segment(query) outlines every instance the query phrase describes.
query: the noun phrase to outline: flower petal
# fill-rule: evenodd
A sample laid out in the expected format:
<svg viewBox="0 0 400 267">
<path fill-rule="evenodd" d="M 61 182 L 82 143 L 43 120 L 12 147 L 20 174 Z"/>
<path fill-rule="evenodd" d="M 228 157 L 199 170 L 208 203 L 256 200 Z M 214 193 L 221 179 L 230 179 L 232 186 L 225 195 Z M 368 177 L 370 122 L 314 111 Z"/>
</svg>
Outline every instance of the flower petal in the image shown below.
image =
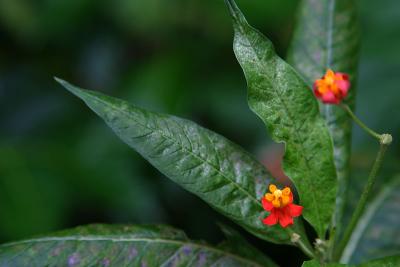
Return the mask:
<svg viewBox="0 0 400 267">
<path fill-rule="evenodd" d="M 285 228 L 288 226 L 294 224 L 293 219 L 290 215 L 290 210 L 286 207 L 284 208 L 282 208 L 280 212 L 278 214 L 279 218 L 279 222 L 282 227 Z"/>
<path fill-rule="evenodd" d="M 325 103 L 333 104 L 337 104 L 339 102 L 338 100 L 332 91 L 329 91 L 322 95 L 322 101 Z"/>
<path fill-rule="evenodd" d="M 346 80 L 339 80 L 337 81 L 336 82 L 336 83 L 339 89 L 342 94 L 343 97 L 347 96 L 348 91 L 350 87 L 350 82 Z"/>
<path fill-rule="evenodd" d="M 263 197 L 262 200 L 262 204 L 263 208 L 267 211 L 271 211 L 273 208 L 273 207 L 272 203 L 267 201 L 265 197 Z"/>
<path fill-rule="evenodd" d="M 297 217 L 301 215 L 302 213 L 303 207 L 299 205 L 294 204 L 290 204 L 288 205 L 288 209 L 289 211 L 291 216 L 293 217 Z"/>
<path fill-rule="evenodd" d="M 263 223 L 270 226 L 275 225 L 278 221 L 278 216 L 276 212 L 274 211 L 276 210 L 272 210 L 269 216 L 264 219 L 263 218 Z"/>
</svg>

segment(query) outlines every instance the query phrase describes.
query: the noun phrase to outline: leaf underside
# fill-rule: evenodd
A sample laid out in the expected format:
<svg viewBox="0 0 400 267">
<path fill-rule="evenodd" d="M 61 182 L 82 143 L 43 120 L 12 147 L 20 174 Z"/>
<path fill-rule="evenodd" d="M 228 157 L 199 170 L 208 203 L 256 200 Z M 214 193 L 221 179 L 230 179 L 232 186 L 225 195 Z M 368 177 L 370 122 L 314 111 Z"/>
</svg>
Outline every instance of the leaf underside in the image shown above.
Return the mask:
<svg viewBox="0 0 400 267">
<path fill-rule="evenodd" d="M 308 86 L 292 67 L 285 62 L 275 53 L 272 43 L 264 36 L 249 25 L 241 12 L 236 5 L 233 0 L 226 0 L 233 19 L 234 31 L 234 52 L 245 74 L 248 86 L 248 100 L 250 108 L 263 120 L 273 140 L 286 144 L 286 150 L 283 162 L 284 170 L 294 183 L 299 193 L 301 204 L 304 208 L 303 216 L 315 227 L 319 236 L 324 238 L 326 230 L 333 214 L 336 194 L 336 173 L 333 158 L 333 146 L 327 127 L 319 112 L 318 104 Z"/>
<path fill-rule="evenodd" d="M 68 90 L 80 98 L 96 113 L 103 119 L 124 142 L 137 151 L 155 167 L 172 180 L 179 184 L 187 190 L 197 195 L 218 211 L 231 219 L 258 237 L 272 242 L 291 244 L 288 233 L 281 226 L 268 227 L 262 224 L 262 219 L 268 215 L 262 208 L 261 199 L 269 184 L 275 182 L 267 172 L 264 166 L 241 148 L 225 138 L 190 121 L 172 116 L 148 111 L 129 104 L 127 102 L 92 91 L 80 89 L 62 80 L 57 80 Z M 298 224 L 294 229 L 305 238 L 303 230 Z"/>
<path fill-rule="evenodd" d="M 251 259 L 232 254 L 224 249 L 189 240 L 183 232 L 167 226 L 128 226 L 90 225 L 56 233 L 50 236 L 41 237 L 0 245 L 0 267 L 19 266 L 41 267 L 46 266 L 66 266 L 70 267 L 91 266 L 117 267 L 126 266 L 220 266 L 245 266 L 260 267 L 269 265 L 262 265 L 255 259 Z"/>
<path fill-rule="evenodd" d="M 328 68 L 349 74 L 352 86 L 345 101 L 350 107 L 354 106 L 356 90 L 355 86 L 360 40 L 359 28 L 355 0 L 301 0 L 294 36 L 288 54 L 288 61 L 304 78 L 308 85 L 312 86 L 313 82 L 324 74 Z M 334 157 L 338 181 L 338 190 L 337 194 L 334 224 L 336 225 L 336 236 L 340 237 L 342 231 L 341 226 L 342 215 L 348 183 L 350 167 L 352 121 L 345 111 L 334 105 L 327 105 L 320 102 L 320 111 L 327 123 L 334 145 Z"/>
<path fill-rule="evenodd" d="M 368 205 L 366 210 L 360 219 L 344 252 L 342 257 L 341 262 L 355 264 L 382 257 L 395 255 L 400 253 L 400 229 L 399 225 L 400 217 L 400 176 L 396 176 L 394 181 L 388 184 L 376 195 L 374 200 Z"/>
</svg>

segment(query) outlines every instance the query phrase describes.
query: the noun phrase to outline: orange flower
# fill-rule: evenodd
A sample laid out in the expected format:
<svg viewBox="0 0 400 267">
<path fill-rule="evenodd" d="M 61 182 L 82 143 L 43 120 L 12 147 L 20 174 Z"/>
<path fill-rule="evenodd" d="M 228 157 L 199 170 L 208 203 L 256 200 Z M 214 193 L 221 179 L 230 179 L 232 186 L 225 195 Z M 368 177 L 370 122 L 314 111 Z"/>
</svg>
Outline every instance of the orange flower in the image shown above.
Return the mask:
<svg viewBox="0 0 400 267">
<path fill-rule="evenodd" d="M 298 205 L 293 204 L 293 195 L 289 187 L 286 187 L 282 190 L 278 189 L 274 184 L 270 184 L 269 189 L 270 193 L 266 193 L 262 199 L 262 203 L 263 207 L 266 211 L 270 211 L 269 216 L 263 219 L 263 223 L 270 226 L 277 224 L 279 222 L 282 227 L 284 228 L 293 224 L 293 217 L 297 217 L 301 215 L 303 207 Z"/>
<path fill-rule="evenodd" d="M 337 72 L 337 74 L 330 69 L 329 68 L 326 73 L 322 78 L 315 81 L 313 87 L 314 93 L 317 98 L 321 99 L 323 103 L 330 104 L 339 104 L 347 95 L 348 91 L 350 87 L 350 83 L 349 78 L 347 74 Z"/>
</svg>

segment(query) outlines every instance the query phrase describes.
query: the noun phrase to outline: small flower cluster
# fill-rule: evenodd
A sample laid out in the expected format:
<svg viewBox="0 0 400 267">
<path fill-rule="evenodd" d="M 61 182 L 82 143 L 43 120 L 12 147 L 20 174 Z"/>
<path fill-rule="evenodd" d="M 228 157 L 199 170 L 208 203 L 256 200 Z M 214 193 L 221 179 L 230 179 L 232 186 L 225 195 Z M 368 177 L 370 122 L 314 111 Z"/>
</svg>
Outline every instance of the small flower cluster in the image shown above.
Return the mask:
<svg viewBox="0 0 400 267">
<path fill-rule="evenodd" d="M 266 193 L 262 200 L 261 200 L 263 208 L 271 213 L 263 220 L 264 225 L 272 226 L 278 223 L 284 228 L 293 224 L 294 222 L 293 218 L 301 215 L 302 213 L 303 207 L 295 204 L 293 204 L 293 195 L 289 187 L 286 187 L 280 191 L 273 183 L 269 187 L 270 193 Z M 313 86 L 313 90 L 316 97 L 326 104 L 338 104 L 347 96 L 350 85 L 349 77 L 347 74 L 338 72 L 336 73 L 329 68 L 326 73 L 322 78 L 315 81 Z"/>
<path fill-rule="evenodd" d="M 339 104 L 347 95 L 350 87 L 350 83 L 349 78 L 347 74 L 338 72 L 336 73 L 330 69 L 328 69 L 325 75 L 321 79 L 317 79 L 314 83 L 313 88 L 315 96 L 320 99 L 323 103 L 330 104 Z"/>
<path fill-rule="evenodd" d="M 277 188 L 274 184 L 270 184 L 269 189 L 270 193 L 266 193 L 262 200 L 262 205 L 265 210 L 270 212 L 269 216 L 264 219 L 263 223 L 270 226 L 277 224 L 279 222 L 280 225 L 285 228 L 293 224 L 293 217 L 297 217 L 301 215 L 303 207 L 298 205 L 293 204 L 293 195 L 289 187 L 285 187 L 285 188 L 281 190 Z"/>
</svg>

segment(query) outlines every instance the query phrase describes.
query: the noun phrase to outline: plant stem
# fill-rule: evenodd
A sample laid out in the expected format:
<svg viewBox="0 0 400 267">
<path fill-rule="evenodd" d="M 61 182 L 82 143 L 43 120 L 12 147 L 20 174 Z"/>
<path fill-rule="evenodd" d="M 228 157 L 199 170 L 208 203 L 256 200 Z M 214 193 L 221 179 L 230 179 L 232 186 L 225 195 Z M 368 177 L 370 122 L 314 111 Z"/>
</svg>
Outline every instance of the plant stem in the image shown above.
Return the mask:
<svg viewBox="0 0 400 267">
<path fill-rule="evenodd" d="M 353 231 L 356 226 L 358 221 L 364 210 L 369 196 L 375 182 L 378 172 L 380 168 L 386 151 L 391 141 L 391 135 L 379 135 L 380 144 L 380 148 L 371 171 L 368 178 L 367 183 L 365 186 L 360 199 L 352 216 L 350 222 L 345 230 L 343 238 L 339 244 L 338 249 L 335 254 L 335 260 L 339 260 L 348 242 L 351 237 Z M 390 141 L 386 140 L 385 136 L 390 136 Z"/>
<path fill-rule="evenodd" d="M 379 140 L 381 139 L 381 135 L 377 133 L 368 127 L 359 119 L 358 118 L 353 112 L 348 105 L 344 104 L 340 104 L 340 105 L 352 118 L 359 126 L 369 134 L 375 138 L 376 138 Z"/>
<path fill-rule="evenodd" d="M 312 247 L 307 238 L 306 236 L 304 241 L 302 238 L 303 237 L 298 236 L 300 237 L 296 240 L 295 241 L 291 241 L 296 244 L 306 255 L 312 259 L 316 258 L 312 248 Z M 287 228 L 287 231 L 292 238 L 293 233 L 294 234 L 296 234 L 292 229 L 288 228 Z"/>
</svg>

